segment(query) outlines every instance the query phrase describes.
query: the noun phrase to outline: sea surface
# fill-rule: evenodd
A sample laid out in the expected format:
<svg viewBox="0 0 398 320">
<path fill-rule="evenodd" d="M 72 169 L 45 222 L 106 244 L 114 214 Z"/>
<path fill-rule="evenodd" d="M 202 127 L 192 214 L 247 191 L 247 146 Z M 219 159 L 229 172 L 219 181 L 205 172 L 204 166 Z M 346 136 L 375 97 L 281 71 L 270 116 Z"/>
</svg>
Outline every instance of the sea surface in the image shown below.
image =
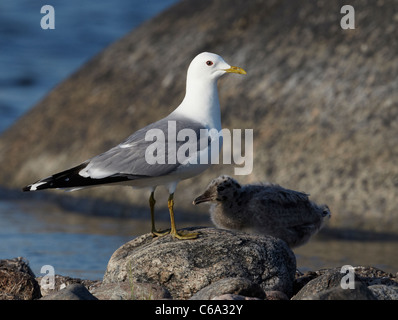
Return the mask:
<svg viewBox="0 0 398 320">
<path fill-rule="evenodd" d="M 0 2 L 0 133 L 9 127 L 19 117 L 40 100 L 51 89 L 75 71 L 94 55 L 145 21 L 177 2 L 177 0 L 103 0 L 99 1 L 85 0 L 43 1 L 21 0 L 5 0 Z M 55 29 L 41 29 L 41 20 L 45 15 L 40 12 L 44 4 L 53 5 L 55 14 Z"/>
<path fill-rule="evenodd" d="M 94 55 L 142 23 L 178 1 L 175 0 L 116 0 L 98 1 L 86 0 L 50 1 L 42 2 L 27 0 L 0 1 L 0 134 L 9 127 L 23 114 L 38 102 L 54 87 L 75 71 Z M 151 217 L 143 220 L 85 216 L 77 212 L 66 211 L 54 204 L 42 201 L 34 202 L 3 198 L 0 193 L 0 259 L 12 258 L 20 256 L 25 257 L 36 275 L 40 277 L 42 265 L 53 265 L 55 273 L 79 278 L 96 280 L 102 278 L 111 255 L 118 247 L 137 236 L 149 231 Z M 397 239 L 393 239 L 380 237 L 372 240 L 325 237 L 321 233 L 306 245 L 294 250 L 297 258 L 297 268 L 301 271 L 314 270 L 345 265 L 370 265 L 395 274 L 398 270 Z M 43 3 L 53 5 L 55 10 L 55 30 L 43 30 L 39 24 L 43 15 L 39 12 Z M 167 223 L 158 227 L 168 227 Z M 179 227 L 188 226 L 181 223 Z"/>
<path fill-rule="evenodd" d="M 150 231 L 150 219 L 149 208 L 147 219 L 129 219 L 87 216 L 77 212 L 65 211 L 54 203 L 36 200 L 12 200 L 0 201 L 0 259 L 16 257 L 20 256 L 26 258 L 36 276 L 44 275 L 45 271 L 41 272 L 42 267 L 48 265 L 53 266 L 55 274 L 85 279 L 96 280 L 102 279 L 109 260 L 114 251 L 127 242 L 142 234 Z M 394 274 L 398 272 L 397 239 L 386 239 L 380 238 L 371 240 L 338 238 L 325 235 L 322 232 L 311 240 L 308 244 L 293 250 L 297 260 L 297 269 L 302 272 L 346 265 L 359 266 L 372 266 Z M 159 228 L 168 228 L 169 221 L 156 222 Z M 192 226 L 193 222 L 187 223 L 181 222 L 178 227 Z M 212 226 L 209 220 L 207 226 Z M 202 221 L 200 225 L 207 225 Z"/>
</svg>

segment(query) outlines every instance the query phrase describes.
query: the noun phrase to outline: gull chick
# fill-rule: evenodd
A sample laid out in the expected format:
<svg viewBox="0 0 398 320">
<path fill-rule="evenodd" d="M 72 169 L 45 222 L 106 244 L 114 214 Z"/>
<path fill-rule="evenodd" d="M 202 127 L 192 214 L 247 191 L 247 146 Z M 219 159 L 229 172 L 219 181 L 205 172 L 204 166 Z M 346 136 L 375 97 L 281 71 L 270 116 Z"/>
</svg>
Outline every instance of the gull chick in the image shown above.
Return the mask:
<svg viewBox="0 0 398 320">
<path fill-rule="evenodd" d="M 33 191 L 54 188 L 78 189 L 107 184 L 116 184 L 127 185 L 137 188 L 148 188 L 151 192 L 149 199 L 152 223 L 152 235 L 163 235 L 169 233 L 174 237 L 180 239 L 192 239 L 197 237 L 198 233 L 189 233 L 177 232 L 174 219 L 174 193 L 178 183 L 182 180 L 191 178 L 201 173 L 208 168 L 211 164 L 201 164 L 199 160 L 205 155 L 210 155 L 214 140 L 222 140 L 220 136 L 200 142 L 200 132 L 208 130 L 216 130 L 221 133 L 221 119 L 217 85 L 217 80 L 227 73 L 247 74 L 242 68 L 231 66 L 220 56 L 212 53 L 205 52 L 196 56 L 190 64 L 187 72 L 186 89 L 185 97 L 179 106 L 168 116 L 149 125 L 135 132 L 119 145 L 72 168 L 55 174 L 24 187 L 22 191 Z M 168 205 L 172 229 L 168 232 L 158 232 L 155 227 L 154 210 L 155 204 L 154 191 L 159 185 L 165 186 L 169 191 Z M 163 144 L 156 150 L 159 157 L 164 156 L 165 162 L 148 161 L 147 152 L 153 146 L 153 132 L 162 133 L 165 138 Z M 173 148 L 177 150 L 183 145 L 188 150 L 195 150 L 188 155 L 187 161 L 179 162 L 167 155 L 168 150 Z M 189 137 L 189 142 L 184 141 L 186 130 L 195 133 L 196 138 Z M 147 140 L 147 133 L 152 138 Z M 170 123 L 174 124 L 169 131 Z"/>
<path fill-rule="evenodd" d="M 205 192 L 192 202 L 196 205 L 203 202 L 211 202 L 210 214 L 212 222 L 219 228 L 243 231 L 251 233 L 274 236 L 283 240 L 291 247 L 296 247 L 304 244 L 323 227 L 325 221 L 329 219 L 331 215 L 329 208 L 325 205 L 319 205 L 309 200 L 308 194 L 284 188 L 275 184 L 240 185 L 234 178 L 224 175 L 211 181 Z"/>
</svg>

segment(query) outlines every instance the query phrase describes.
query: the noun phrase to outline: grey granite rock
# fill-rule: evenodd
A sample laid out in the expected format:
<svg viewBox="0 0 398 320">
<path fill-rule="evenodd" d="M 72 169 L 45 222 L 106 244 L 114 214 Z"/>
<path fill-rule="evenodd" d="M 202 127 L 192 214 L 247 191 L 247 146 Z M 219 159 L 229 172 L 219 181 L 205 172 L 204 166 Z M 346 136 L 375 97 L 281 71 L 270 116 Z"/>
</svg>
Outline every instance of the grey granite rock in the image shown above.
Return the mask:
<svg viewBox="0 0 398 320">
<path fill-rule="evenodd" d="M 398 288 L 398 283 L 395 276 L 374 267 L 357 266 L 353 268 L 353 275 L 350 281 L 353 281 L 353 288 L 343 288 L 344 284 L 348 285 L 347 273 L 341 272 L 341 268 L 334 268 L 315 271 L 299 277 L 294 282 L 304 282 L 296 287 L 301 288 L 293 297 L 292 300 L 337 300 L 341 299 L 348 300 L 393 300 L 396 296 Z M 309 279 L 313 280 L 307 281 Z"/>
<path fill-rule="evenodd" d="M 374 285 L 368 286 L 368 288 L 378 300 L 398 300 L 398 286 L 390 286 L 384 285 L 378 284 L 380 285 Z"/>
<path fill-rule="evenodd" d="M 243 233 L 211 228 L 188 228 L 201 233 L 198 239 L 182 241 L 175 240 L 170 236 L 155 238 L 148 234 L 139 237 L 125 244 L 114 252 L 108 264 L 103 283 L 125 282 L 132 281 L 158 284 L 168 289 L 174 299 L 187 299 L 200 290 L 215 282 L 225 278 L 244 278 L 266 290 L 279 290 L 291 296 L 296 266 L 295 257 L 284 241 L 270 237 L 250 235 Z"/>
<path fill-rule="evenodd" d="M 245 278 L 225 278 L 218 281 L 212 283 L 208 286 L 195 293 L 190 299 L 193 300 L 210 300 L 214 298 L 222 295 L 229 294 L 237 295 L 249 297 L 255 297 L 260 299 L 264 299 L 265 295 L 264 291 L 259 284 L 254 283 L 249 280 Z"/>
<path fill-rule="evenodd" d="M 84 285 L 76 283 L 74 283 L 58 291 L 51 294 L 49 294 L 41 298 L 40 300 L 99 300 L 91 294 Z"/>
<path fill-rule="evenodd" d="M 372 291 L 368 289 L 366 285 L 359 281 L 355 281 L 353 289 L 348 288 L 344 289 L 339 286 L 334 286 L 329 289 L 318 292 L 313 294 L 301 296 L 301 300 L 377 300 L 375 296 L 373 295 Z"/>
<path fill-rule="evenodd" d="M 53 279 L 54 283 L 50 285 L 48 277 L 46 280 L 43 276 L 35 278 L 40 286 L 41 295 L 44 297 L 50 294 L 53 294 L 60 290 L 64 289 L 64 288 L 73 284 L 82 284 L 91 292 L 92 289 L 100 285 L 102 281 L 96 280 L 85 280 L 78 278 L 73 278 L 66 276 L 55 274 Z"/>
</svg>

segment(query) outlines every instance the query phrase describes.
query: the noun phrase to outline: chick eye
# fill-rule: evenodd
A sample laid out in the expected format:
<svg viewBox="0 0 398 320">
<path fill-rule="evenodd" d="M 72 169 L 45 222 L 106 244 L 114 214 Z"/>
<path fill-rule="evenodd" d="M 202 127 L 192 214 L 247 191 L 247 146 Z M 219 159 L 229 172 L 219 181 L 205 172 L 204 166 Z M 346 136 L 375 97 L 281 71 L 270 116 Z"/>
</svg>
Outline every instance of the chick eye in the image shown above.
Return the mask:
<svg viewBox="0 0 398 320">
<path fill-rule="evenodd" d="M 206 62 L 207 67 L 208 66 L 212 66 L 213 64 L 213 62 L 209 60 L 207 61 Z"/>
</svg>

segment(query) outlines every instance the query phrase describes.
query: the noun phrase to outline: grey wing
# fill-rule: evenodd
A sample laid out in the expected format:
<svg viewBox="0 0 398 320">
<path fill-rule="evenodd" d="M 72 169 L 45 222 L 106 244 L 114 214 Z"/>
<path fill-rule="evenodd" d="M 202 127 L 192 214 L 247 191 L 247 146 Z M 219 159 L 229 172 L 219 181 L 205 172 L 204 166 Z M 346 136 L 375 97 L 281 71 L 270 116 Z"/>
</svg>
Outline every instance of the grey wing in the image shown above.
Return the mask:
<svg viewBox="0 0 398 320">
<path fill-rule="evenodd" d="M 200 129 L 206 129 L 203 125 L 195 121 L 182 117 L 170 116 L 149 125 L 139 130 L 129 137 L 122 143 L 106 152 L 91 159 L 86 167 L 81 173 L 81 175 L 98 179 L 111 176 L 128 176 L 131 180 L 140 177 L 153 177 L 165 175 L 178 169 L 180 164 L 175 156 L 175 152 L 181 145 L 186 144 L 192 150 L 199 151 L 202 146 L 208 146 L 209 142 L 204 144 L 200 142 Z M 175 141 L 175 135 L 183 129 L 190 129 L 192 133 L 195 133 L 195 140 L 191 139 L 187 139 L 187 141 Z M 146 154 L 147 150 L 155 151 L 156 160 L 153 153 L 150 152 Z M 172 154 L 169 160 L 169 153 L 170 149 Z M 160 148 L 153 148 L 157 146 Z"/>
</svg>

